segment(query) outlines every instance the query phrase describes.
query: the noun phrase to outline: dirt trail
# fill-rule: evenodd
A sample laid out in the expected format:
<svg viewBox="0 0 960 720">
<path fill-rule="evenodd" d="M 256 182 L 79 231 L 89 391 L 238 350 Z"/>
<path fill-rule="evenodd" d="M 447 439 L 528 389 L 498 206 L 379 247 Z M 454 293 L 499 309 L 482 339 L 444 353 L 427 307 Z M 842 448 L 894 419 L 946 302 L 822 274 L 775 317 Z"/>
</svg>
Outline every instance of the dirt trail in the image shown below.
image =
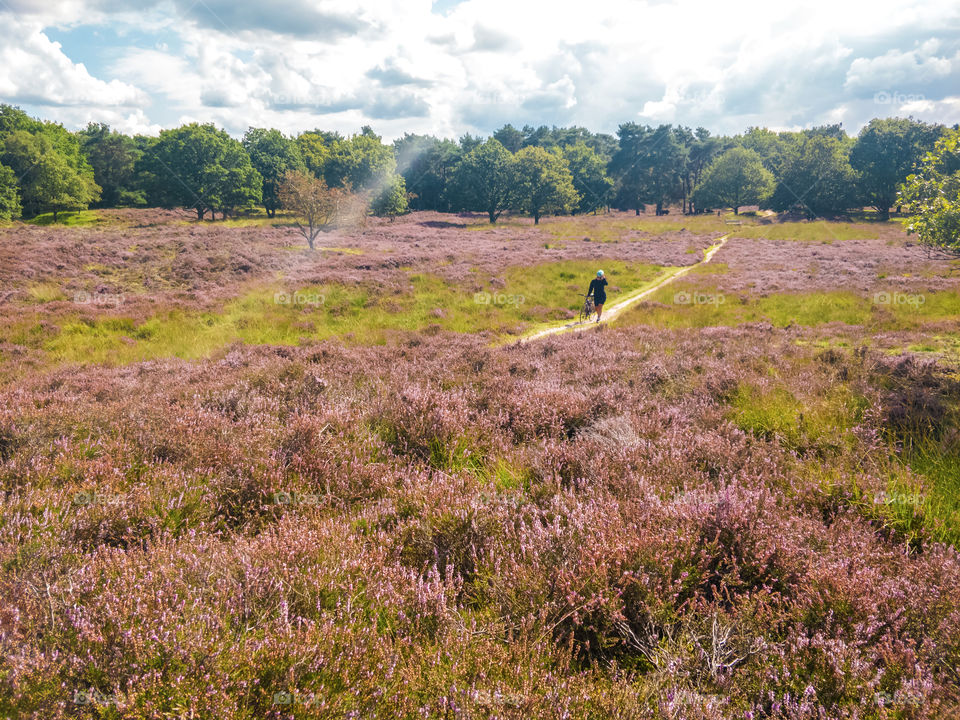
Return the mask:
<svg viewBox="0 0 960 720">
<path fill-rule="evenodd" d="M 717 243 L 706 250 L 702 261 L 693 265 L 686 266 L 671 271 L 651 286 L 635 294 L 630 295 L 617 303 L 605 308 L 601 322 L 608 322 L 615 319 L 623 310 L 647 297 L 671 282 L 703 264 L 709 263 L 715 254 L 727 241 L 732 233 L 728 233 L 720 237 Z M 520 339 L 518 343 L 525 343 L 551 335 L 569 332 L 579 332 L 597 326 L 596 322 L 590 321 L 581 322 L 575 321 L 561 326 L 548 327 L 530 334 Z"/>
</svg>

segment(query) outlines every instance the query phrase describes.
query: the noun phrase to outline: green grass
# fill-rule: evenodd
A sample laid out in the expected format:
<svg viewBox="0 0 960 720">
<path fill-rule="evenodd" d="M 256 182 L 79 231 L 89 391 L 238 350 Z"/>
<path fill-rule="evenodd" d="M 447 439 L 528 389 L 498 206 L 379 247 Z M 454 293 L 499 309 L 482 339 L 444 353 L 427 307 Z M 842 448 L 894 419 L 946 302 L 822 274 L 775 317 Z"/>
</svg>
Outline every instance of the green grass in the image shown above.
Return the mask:
<svg viewBox="0 0 960 720">
<path fill-rule="evenodd" d="M 82 211 L 74 211 L 58 212 L 56 222 L 52 213 L 42 213 L 30 219 L 24 220 L 25 223 L 41 226 L 88 227 L 116 224 L 116 220 L 104 217 L 99 210 L 84 210 Z"/>
<path fill-rule="evenodd" d="M 35 283 L 28 287 L 27 293 L 32 301 L 40 304 L 57 301 L 65 300 L 67 296 L 58 284 L 51 282 Z"/>
<path fill-rule="evenodd" d="M 540 227 L 558 240 L 570 242 L 581 241 L 588 237 L 594 242 L 608 243 L 622 241 L 626 235 L 641 232 L 651 236 L 657 236 L 686 229 L 695 234 L 708 234 L 720 232 L 728 232 L 730 228 L 723 218 L 718 218 L 714 215 L 702 215 L 698 216 L 680 216 L 676 219 L 655 219 L 646 217 L 607 219 L 600 221 L 592 216 L 579 216 L 572 218 L 564 218 L 563 221 L 546 222 Z M 645 239 L 633 237 L 628 241 L 636 241 Z"/>
<path fill-rule="evenodd" d="M 843 385 L 832 387 L 824 396 L 807 398 L 799 397 L 785 385 L 777 383 L 764 389 L 748 384 L 741 384 L 730 400 L 731 409 L 729 415 L 735 424 L 743 430 L 765 440 L 777 440 L 792 450 L 803 453 L 811 450 L 826 451 L 854 441 L 847 431 L 860 421 L 868 402 Z"/>
<path fill-rule="evenodd" d="M 298 296 L 281 287 L 262 286 L 251 289 L 214 312 L 168 310 L 141 322 L 116 314 L 93 319 L 67 315 L 56 320 L 61 329 L 50 337 L 53 329 L 36 319 L 25 318 L 5 329 L 2 339 L 45 350 L 53 362 L 122 364 L 161 357 L 200 358 L 237 341 L 252 344 L 296 345 L 305 340 L 340 337 L 349 342 L 372 344 L 385 342 L 391 334 L 425 330 L 431 327 L 461 333 L 487 332 L 495 336 L 516 335 L 531 325 L 564 317 L 577 307 L 598 262 L 594 261 L 566 261 L 525 268 L 511 268 L 503 274 L 503 287 L 485 287 L 480 298 L 471 290 L 451 285 L 436 275 L 408 273 L 410 291 L 394 295 L 376 288 L 335 284 L 298 288 Z M 612 284 L 627 294 L 658 276 L 661 267 L 604 259 L 603 266 Z M 620 294 L 611 289 L 611 300 Z"/>
<path fill-rule="evenodd" d="M 880 223 L 864 224 L 842 223 L 826 221 L 814 221 L 812 222 L 793 222 L 747 226 L 734 230 L 734 238 L 763 238 L 773 240 L 791 240 L 795 241 L 829 243 L 848 240 L 878 238 Z"/>
<path fill-rule="evenodd" d="M 900 455 L 903 462 L 926 480 L 927 491 L 918 498 L 916 493 L 906 495 L 907 505 L 920 505 L 913 509 L 922 515 L 924 525 L 934 540 L 960 547 L 960 454 L 956 451 L 947 451 L 930 439 L 909 444 Z M 893 492 L 892 497 L 897 500 L 897 495 Z"/>
<path fill-rule="evenodd" d="M 874 302 L 874 297 L 866 297 L 845 291 L 819 291 L 752 295 L 724 293 L 716 288 L 681 281 L 671 284 L 652 296 L 649 303 L 642 303 L 626 312 L 617 322 L 628 324 L 642 324 L 676 328 L 696 328 L 714 326 L 732 326 L 744 323 L 767 322 L 779 327 L 786 327 L 792 324 L 813 327 L 833 322 L 866 326 L 878 329 L 917 329 L 928 323 L 949 321 L 960 316 L 960 293 L 949 291 L 922 294 L 924 301 L 883 304 Z M 707 265 L 692 271 L 710 274 L 712 269 Z M 683 303 L 684 299 L 702 301 Z"/>
</svg>

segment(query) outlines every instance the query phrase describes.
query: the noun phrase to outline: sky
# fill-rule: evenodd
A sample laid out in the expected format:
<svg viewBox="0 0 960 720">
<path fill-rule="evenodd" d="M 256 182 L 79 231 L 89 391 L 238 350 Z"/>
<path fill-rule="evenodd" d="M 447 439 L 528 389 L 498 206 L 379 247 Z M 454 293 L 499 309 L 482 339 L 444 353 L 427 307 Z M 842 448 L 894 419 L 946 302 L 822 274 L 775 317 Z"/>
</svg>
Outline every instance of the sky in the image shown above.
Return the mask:
<svg viewBox="0 0 960 720">
<path fill-rule="evenodd" d="M 275 127 L 290 133 L 317 128 L 350 134 L 369 124 L 388 141 L 409 132 L 456 138 L 467 132 L 486 136 L 502 125 L 577 125 L 612 134 L 621 122 L 702 126 L 716 133 L 735 134 L 753 125 L 785 130 L 839 122 L 853 135 L 872 117 L 908 117 L 951 124 L 960 123 L 960 4 L 955 0 L 843 0 L 704 2 L 677 0 L 600 0 L 549 3 L 537 0 L 0 0 L 0 101 L 74 129 L 99 121 L 125 132 L 151 134 L 192 121 L 212 122 L 238 137 L 250 126 Z"/>
</svg>

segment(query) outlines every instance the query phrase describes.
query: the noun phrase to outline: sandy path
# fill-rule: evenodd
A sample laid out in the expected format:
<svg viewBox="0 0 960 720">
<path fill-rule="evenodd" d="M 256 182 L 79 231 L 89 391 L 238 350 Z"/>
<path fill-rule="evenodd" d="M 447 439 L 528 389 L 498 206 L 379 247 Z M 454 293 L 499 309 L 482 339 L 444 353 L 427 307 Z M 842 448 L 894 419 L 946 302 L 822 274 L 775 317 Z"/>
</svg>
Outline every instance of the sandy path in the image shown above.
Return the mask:
<svg viewBox="0 0 960 720">
<path fill-rule="evenodd" d="M 718 242 L 707 249 L 701 262 L 671 271 L 653 285 L 625 298 L 613 305 L 605 308 L 601 322 L 608 322 L 613 320 L 625 309 L 649 296 L 666 285 L 681 277 L 702 264 L 709 263 L 718 250 L 726 243 L 732 232 L 720 237 Z M 517 341 L 521 343 L 525 343 L 551 335 L 569 332 L 579 332 L 598 325 L 593 321 L 581 322 L 575 321 L 561 326 L 548 327 L 525 336 Z"/>
</svg>

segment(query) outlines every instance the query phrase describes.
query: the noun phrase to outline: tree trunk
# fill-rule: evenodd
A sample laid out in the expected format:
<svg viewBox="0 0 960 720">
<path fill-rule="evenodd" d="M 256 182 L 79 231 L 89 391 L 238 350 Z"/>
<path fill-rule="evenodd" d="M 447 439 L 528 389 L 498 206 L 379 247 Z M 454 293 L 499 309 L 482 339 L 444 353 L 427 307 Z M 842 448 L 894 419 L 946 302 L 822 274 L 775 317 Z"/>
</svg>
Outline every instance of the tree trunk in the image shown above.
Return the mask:
<svg viewBox="0 0 960 720">
<path fill-rule="evenodd" d="M 53 220 L 55 224 L 57 221 L 58 216 L 58 212 L 55 208 L 53 211 Z"/>
<path fill-rule="evenodd" d="M 541 217 L 539 212 L 534 212 L 534 219 L 535 225 L 539 224 L 540 217 Z"/>
<path fill-rule="evenodd" d="M 640 214 L 640 210 L 638 206 L 636 209 L 635 207 L 635 213 L 638 217 Z"/>
<path fill-rule="evenodd" d="M 196 208 L 197 212 L 198 220 L 201 221 L 203 220 L 205 212 L 205 208 L 199 206 Z"/>
<path fill-rule="evenodd" d="M 886 221 L 890 219 L 890 207 L 885 207 L 880 210 L 881 219 Z"/>
<path fill-rule="evenodd" d="M 739 206 L 734 206 L 734 208 L 733 208 L 735 216 L 739 215 L 738 214 L 738 212 Z"/>
<path fill-rule="evenodd" d="M 489 222 L 490 224 L 494 224 L 496 223 L 497 215 L 496 215 L 494 210 L 488 210 Z"/>
</svg>

